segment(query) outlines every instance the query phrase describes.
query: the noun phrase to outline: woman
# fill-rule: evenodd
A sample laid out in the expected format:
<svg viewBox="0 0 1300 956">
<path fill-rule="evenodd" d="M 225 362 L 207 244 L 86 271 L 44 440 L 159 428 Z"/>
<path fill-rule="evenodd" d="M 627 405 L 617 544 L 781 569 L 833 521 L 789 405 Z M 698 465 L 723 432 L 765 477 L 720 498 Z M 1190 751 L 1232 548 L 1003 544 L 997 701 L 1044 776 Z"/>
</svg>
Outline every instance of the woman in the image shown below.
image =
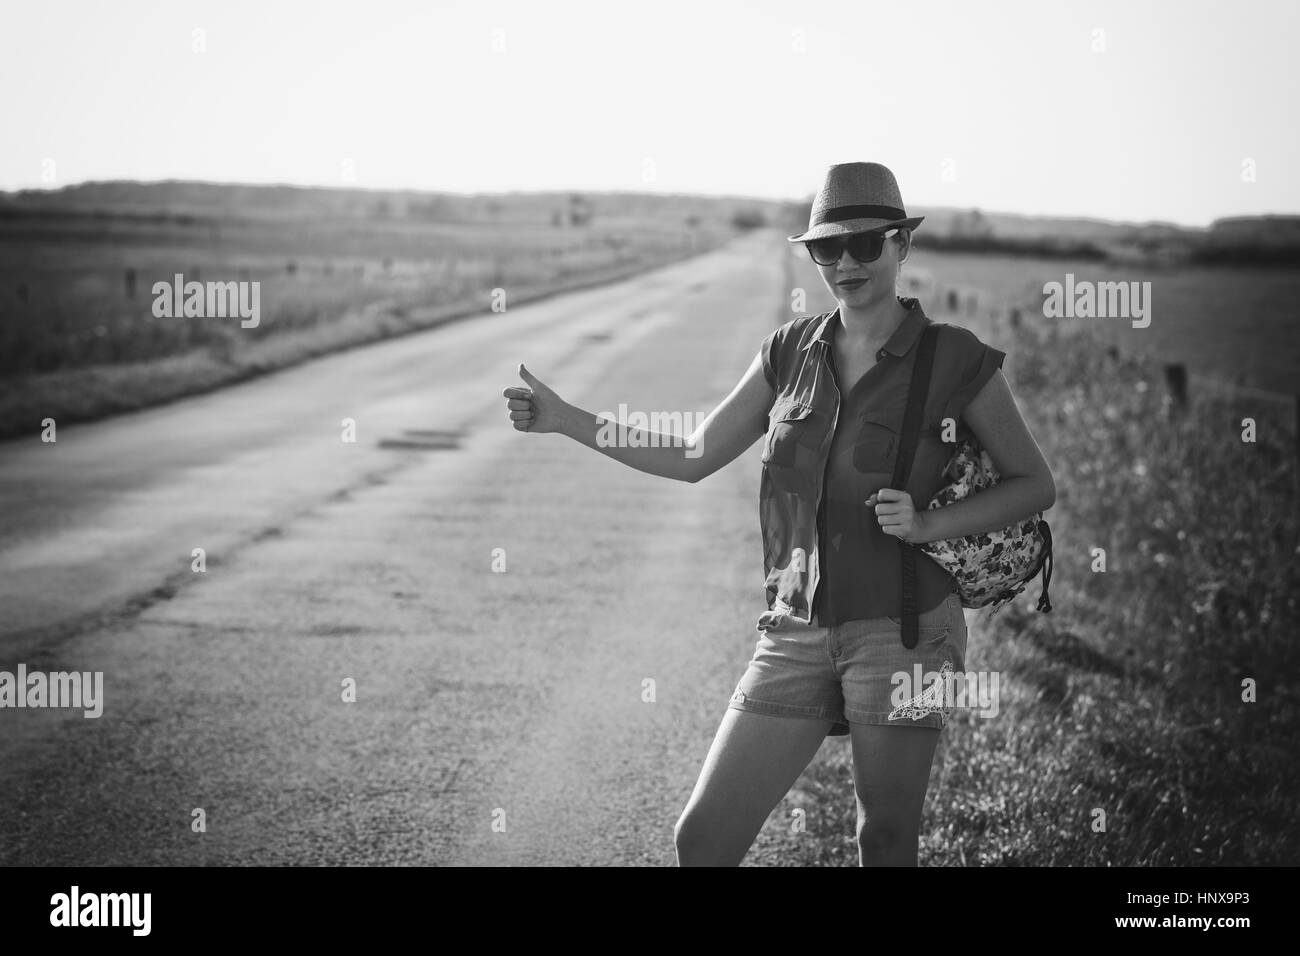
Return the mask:
<svg viewBox="0 0 1300 956">
<path fill-rule="evenodd" d="M 895 694 L 911 674 L 965 671 L 966 622 L 951 576 L 922 554 L 914 560 L 919 629 L 911 649 L 902 640 L 900 541 L 918 543 L 1001 529 L 1054 504 L 1055 486 L 1049 469 L 1016 404 L 1000 368 L 1004 355 L 961 328 L 940 324 L 921 433 L 906 488 L 889 488 L 916 345 L 929 320 L 916 300 L 896 297 L 896 282 L 922 217 L 908 218 L 893 173 L 877 163 L 832 165 L 813 204 L 809 230 L 788 240 L 805 244 L 838 308 L 831 313 L 797 318 L 768 334 L 739 384 L 689 437 L 642 435 L 638 441 L 608 441 L 608 424 L 564 401 L 520 365 L 526 387 L 505 388 L 510 418 L 518 431 L 561 433 L 643 472 L 694 483 L 723 467 L 764 437 L 760 499 L 768 598 L 754 655 L 736 688 L 674 835 L 680 865 L 739 864 L 772 810 L 829 735 L 851 735 L 861 865 L 916 865 L 921 812 L 937 740 L 950 710 Z M 972 434 L 983 444 L 1003 477 L 999 485 L 943 509 L 923 510 L 938 487 L 952 444 Z"/>
</svg>

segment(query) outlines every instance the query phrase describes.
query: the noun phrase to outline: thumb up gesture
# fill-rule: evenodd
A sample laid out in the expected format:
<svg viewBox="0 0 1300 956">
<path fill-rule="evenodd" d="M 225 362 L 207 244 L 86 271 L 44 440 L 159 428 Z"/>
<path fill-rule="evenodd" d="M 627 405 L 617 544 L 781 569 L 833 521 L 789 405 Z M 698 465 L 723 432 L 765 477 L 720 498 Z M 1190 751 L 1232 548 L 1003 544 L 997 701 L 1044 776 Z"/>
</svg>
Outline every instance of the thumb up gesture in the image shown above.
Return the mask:
<svg viewBox="0 0 1300 956">
<path fill-rule="evenodd" d="M 507 386 L 502 393 L 507 402 L 509 416 L 516 430 L 537 433 L 553 432 L 558 430 L 558 420 L 563 401 L 551 388 L 538 379 L 521 363 L 518 370 L 519 377 L 527 386 Z"/>
</svg>

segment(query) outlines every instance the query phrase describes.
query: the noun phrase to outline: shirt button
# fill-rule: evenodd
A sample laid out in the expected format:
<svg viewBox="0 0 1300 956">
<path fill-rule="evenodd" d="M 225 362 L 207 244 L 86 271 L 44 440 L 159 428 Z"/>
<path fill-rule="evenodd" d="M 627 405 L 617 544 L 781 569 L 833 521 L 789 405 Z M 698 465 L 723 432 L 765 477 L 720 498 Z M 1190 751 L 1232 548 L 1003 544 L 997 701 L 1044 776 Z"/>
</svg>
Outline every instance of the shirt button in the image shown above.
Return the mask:
<svg viewBox="0 0 1300 956">
<path fill-rule="evenodd" d="M 877 361 L 882 360 L 885 356 L 885 351 L 882 347 L 876 354 Z"/>
</svg>

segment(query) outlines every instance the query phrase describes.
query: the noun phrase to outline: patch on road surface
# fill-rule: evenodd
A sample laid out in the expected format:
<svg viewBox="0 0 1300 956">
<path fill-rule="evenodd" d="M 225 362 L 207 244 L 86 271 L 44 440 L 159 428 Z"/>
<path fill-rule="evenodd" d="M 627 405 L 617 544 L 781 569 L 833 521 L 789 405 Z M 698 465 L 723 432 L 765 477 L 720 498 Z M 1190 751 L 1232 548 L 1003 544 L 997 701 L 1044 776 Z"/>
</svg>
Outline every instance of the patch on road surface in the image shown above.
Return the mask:
<svg viewBox="0 0 1300 956">
<path fill-rule="evenodd" d="M 438 450 L 456 449 L 460 447 L 460 441 L 464 437 L 463 432 L 457 431 L 429 430 L 403 430 L 402 437 L 380 439 L 377 447 L 389 449 Z"/>
</svg>

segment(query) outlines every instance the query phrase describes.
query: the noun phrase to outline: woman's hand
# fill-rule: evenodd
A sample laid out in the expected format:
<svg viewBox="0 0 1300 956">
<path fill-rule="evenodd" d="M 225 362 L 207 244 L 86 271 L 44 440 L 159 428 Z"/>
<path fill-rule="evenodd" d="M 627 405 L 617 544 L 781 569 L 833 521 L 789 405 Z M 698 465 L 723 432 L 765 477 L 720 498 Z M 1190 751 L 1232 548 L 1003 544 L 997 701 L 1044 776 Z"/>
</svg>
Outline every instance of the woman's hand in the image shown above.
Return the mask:
<svg viewBox="0 0 1300 956">
<path fill-rule="evenodd" d="M 865 505 L 874 507 L 878 523 L 884 533 L 892 535 L 912 544 L 921 543 L 927 540 L 925 536 L 925 512 L 915 512 L 912 500 L 907 492 L 887 488 L 883 488 L 866 500 Z"/>
<path fill-rule="evenodd" d="M 538 433 L 554 432 L 558 430 L 560 412 L 565 403 L 554 391 L 530 373 L 521 362 L 517 373 L 528 387 L 505 387 L 502 394 L 506 398 L 510 418 L 516 430 Z"/>
</svg>

